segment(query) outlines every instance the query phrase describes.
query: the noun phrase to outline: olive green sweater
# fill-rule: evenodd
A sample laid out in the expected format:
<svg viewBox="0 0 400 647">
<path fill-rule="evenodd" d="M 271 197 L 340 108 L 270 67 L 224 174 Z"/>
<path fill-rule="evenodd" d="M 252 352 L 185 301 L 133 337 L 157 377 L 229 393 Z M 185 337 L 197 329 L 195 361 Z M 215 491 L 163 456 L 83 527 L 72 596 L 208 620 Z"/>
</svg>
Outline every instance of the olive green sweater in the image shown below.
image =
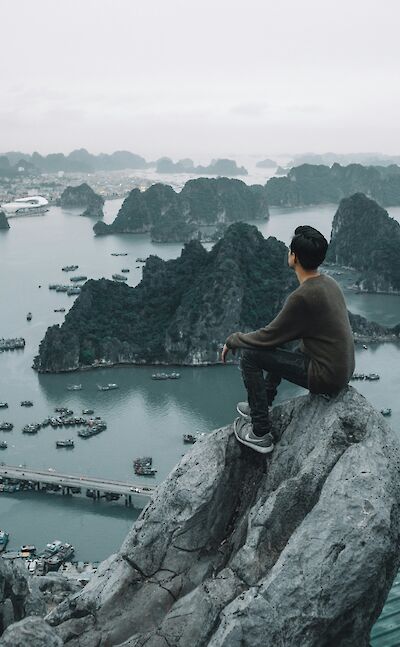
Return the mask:
<svg viewBox="0 0 400 647">
<path fill-rule="evenodd" d="M 275 319 L 265 327 L 253 332 L 246 333 L 236 332 L 229 336 L 226 343 L 230 349 L 243 348 L 272 349 L 292 340 L 302 339 L 301 349 L 310 359 L 308 374 L 309 390 L 315 393 L 332 393 L 346 386 L 354 370 L 354 343 L 345 302 L 341 289 L 333 279 L 323 274 L 305 280 L 288 298 L 282 309 Z"/>
</svg>

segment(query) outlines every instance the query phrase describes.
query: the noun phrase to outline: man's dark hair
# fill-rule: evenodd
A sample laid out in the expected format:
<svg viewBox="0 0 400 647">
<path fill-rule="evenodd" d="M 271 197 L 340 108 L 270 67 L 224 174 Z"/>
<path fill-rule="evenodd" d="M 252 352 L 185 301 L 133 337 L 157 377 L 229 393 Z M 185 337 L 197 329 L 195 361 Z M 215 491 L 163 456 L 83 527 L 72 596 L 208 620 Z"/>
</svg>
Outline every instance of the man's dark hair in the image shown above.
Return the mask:
<svg viewBox="0 0 400 647">
<path fill-rule="evenodd" d="M 324 236 L 316 229 L 308 225 L 303 225 L 296 228 L 290 246 L 290 251 L 295 254 L 303 268 L 307 270 L 315 270 L 324 261 L 328 247 L 328 243 Z"/>
</svg>

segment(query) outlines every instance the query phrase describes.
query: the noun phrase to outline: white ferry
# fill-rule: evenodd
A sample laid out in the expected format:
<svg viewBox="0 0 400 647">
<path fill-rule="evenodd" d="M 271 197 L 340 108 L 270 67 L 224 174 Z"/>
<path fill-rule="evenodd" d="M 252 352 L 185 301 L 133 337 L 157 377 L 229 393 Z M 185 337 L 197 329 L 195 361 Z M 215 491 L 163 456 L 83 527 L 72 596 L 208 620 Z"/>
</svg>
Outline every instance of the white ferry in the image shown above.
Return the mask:
<svg viewBox="0 0 400 647">
<path fill-rule="evenodd" d="M 48 200 L 41 196 L 29 196 L 24 198 L 17 198 L 12 202 L 0 204 L 0 210 L 4 211 L 7 218 L 19 216 L 24 216 L 28 215 L 30 216 L 45 213 L 48 209 Z"/>
</svg>

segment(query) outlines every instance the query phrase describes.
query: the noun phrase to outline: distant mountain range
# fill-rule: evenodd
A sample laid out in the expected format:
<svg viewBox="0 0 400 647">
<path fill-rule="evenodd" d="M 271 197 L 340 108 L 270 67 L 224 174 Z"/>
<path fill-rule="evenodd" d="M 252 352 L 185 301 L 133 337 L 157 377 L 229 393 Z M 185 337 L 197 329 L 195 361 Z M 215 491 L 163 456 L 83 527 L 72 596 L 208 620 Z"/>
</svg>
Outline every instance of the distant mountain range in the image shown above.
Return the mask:
<svg viewBox="0 0 400 647">
<path fill-rule="evenodd" d="M 1 160 L 6 158 L 10 166 L 19 163 L 24 166 L 29 163 L 31 169 L 40 172 L 46 172 L 50 173 L 62 171 L 67 172 L 90 172 L 102 170 L 144 169 L 149 166 L 143 157 L 127 151 L 117 151 L 111 154 L 103 154 L 95 155 L 91 154 L 85 149 L 78 149 L 65 156 L 63 153 L 54 153 L 44 156 L 36 152 L 31 155 L 18 152 L 10 152 L 4 153 L 0 160 L 0 172 L 2 168 Z"/>
<path fill-rule="evenodd" d="M 238 167 L 234 160 L 226 159 L 222 159 L 212 160 L 208 166 L 201 166 L 203 165 L 194 166 L 194 162 L 190 158 L 182 159 L 175 163 L 169 157 L 163 157 L 158 160 L 156 164 L 156 171 L 159 173 L 187 173 L 211 175 L 230 176 L 241 175 L 245 176 L 249 174 L 245 167 Z"/>
<path fill-rule="evenodd" d="M 13 151 L 7 152 L 0 156 L 0 176 L 13 176 L 21 173 L 30 174 L 64 172 L 87 172 L 155 168 L 157 173 L 191 173 L 201 175 L 220 175 L 232 176 L 249 174 L 244 167 L 238 167 L 234 160 L 226 159 L 212 160 L 208 166 L 195 166 L 193 160 L 186 158 L 174 163 L 169 157 L 163 157 L 156 161 L 148 162 L 141 156 L 127 151 L 117 151 L 111 154 L 103 154 L 93 155 L 85 149 L 73 150 L 70 154 L 54 153 L 44 156 L 34 151 L 33 155 Z"/>
</svg>

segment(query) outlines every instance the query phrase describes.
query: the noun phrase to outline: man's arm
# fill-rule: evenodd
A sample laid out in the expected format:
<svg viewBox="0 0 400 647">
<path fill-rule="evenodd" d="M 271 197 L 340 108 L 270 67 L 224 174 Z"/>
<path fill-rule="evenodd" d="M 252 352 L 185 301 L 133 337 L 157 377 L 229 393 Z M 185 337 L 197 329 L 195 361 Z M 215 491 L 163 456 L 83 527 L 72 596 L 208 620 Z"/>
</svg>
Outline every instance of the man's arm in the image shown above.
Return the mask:
<svg viewBox="0 0 400 647">
<path fill-rule="evenodd" d="M 306 306 L 302 296 L 292 293 L 287 299 L 282 309 L 272 322 L 265 327 L 253 332 L 247 333 L 236 332 L 230 335 L 226 340 L 225 345 L 228 350 L 239 348 L 273 348 L 281 345 L 286 342 L 301 338 L 307 335 L 307 315 Z M 221 358 L 225 361 L 226 353 Z"/>
</svg>

